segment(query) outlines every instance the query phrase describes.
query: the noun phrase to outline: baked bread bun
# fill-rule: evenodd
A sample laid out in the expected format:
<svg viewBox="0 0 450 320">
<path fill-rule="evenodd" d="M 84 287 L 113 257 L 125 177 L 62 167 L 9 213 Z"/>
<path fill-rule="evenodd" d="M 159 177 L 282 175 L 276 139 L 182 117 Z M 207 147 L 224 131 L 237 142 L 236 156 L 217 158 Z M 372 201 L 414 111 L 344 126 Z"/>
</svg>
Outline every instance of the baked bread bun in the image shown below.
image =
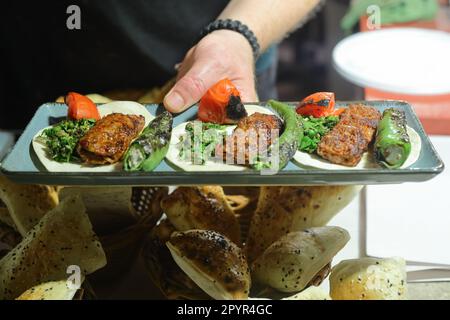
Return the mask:
<svg viewBox="0 0 450 320">
<path fill-rule="evenodd" d="M 330 294 L 333 300 L 401 300 L 406 299 L 407 294 L 405 261 L 400 258 L 376 259 L 378 258 L 363 258 L 361 259 L 345 260 L 333 267 L 330 278 Z"/>
<path fill-rule="evenodd" d="M 328 226 L 324 227 L 312 228 L 301 231 L 290 233 L 282 237 L 271 245 L 252 265 L 252 277 L 255 282 L 269 286 L 281 292 L 299 292 L 306 288 L 309 284 L 320 284 L 315 281 L 316 276 L 320 276 L 321 280 L 329 274 L 322 275 L 322 272 L 327 266 L 335 255 L 343 248 L 350 238 L 347 231 L 339 227 L 334 227 Z"/>
<path fill-rule="evenodd" d="M 170 221 L 178 231 L 185 231 L 194 229 L 209 230 L 216 231 L 225 236 L 238 245 L 240 245 L 240 229 L 239 222 L 223 191 L 222 187 L 218 186 L 202 186 L 200 187 L 179 187 L 173 193 L 162 199 L 161 206 Z"/>
<path fill-rule="evenodd" d="M 227 238 L 216 232 L 208 230 L 191 230 L 184 232 L 174 232 L 171 236 L 170 240 L 166 243 L 171 253 L 173 258 L 178 265 L 193 281 L 211 297 L 218 300 L 247 299 L 251 284 L 251 280 L 248 266 L 244 255 L 239 247 L 233 243 Z"/>
<path fill-rule="evenodd" d="M 295 187 L 285 186 L 281 187 L 263 186 L 260 191 L 257 208 L 251 219 L 250 226 L 246 243 L 246 251 L 249 262 L 252 262 L 262 254 L 264 250 L 281 237 L 290 232 L 294 232 L 303 230 L 307 228 L 325 226 L 331 219 L 351 202 L 359 193 L 363 186 L 305 186 Z"/>
</svg>

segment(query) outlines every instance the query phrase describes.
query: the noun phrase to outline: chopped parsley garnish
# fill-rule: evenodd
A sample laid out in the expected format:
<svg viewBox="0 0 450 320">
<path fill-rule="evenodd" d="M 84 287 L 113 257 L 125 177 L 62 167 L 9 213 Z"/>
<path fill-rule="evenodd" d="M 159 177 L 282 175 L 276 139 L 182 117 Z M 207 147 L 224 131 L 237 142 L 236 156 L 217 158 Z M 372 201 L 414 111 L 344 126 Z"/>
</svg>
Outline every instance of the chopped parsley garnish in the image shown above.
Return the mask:
<svg viewBox="0 0 450 320">
<path fill-rule="evenodd" d="M 88 119 L 83 119 L 79 120 L 64 120 L 52 127 L 44 130 L 39 138 L 39 140 L 45 143 L 48 149 L 48 151 L 53 160 L 60 162 L 67 162 L 79 159 L 75 150 L 79 140 L 94 126 L 96 120 Z"/>
<path fill-rule="evenodd" d="M 309 153 L 314 153 L 317 149 L 318 145 L 320 142 L 323 136 L 327 134 L 339 121 L 339 116 L 330 116 L 317 118 L 310 116 L 306 116 L 308 117 L 303 117 L 303 123 L 304 135 L 298 150 Z"/>
</svg>

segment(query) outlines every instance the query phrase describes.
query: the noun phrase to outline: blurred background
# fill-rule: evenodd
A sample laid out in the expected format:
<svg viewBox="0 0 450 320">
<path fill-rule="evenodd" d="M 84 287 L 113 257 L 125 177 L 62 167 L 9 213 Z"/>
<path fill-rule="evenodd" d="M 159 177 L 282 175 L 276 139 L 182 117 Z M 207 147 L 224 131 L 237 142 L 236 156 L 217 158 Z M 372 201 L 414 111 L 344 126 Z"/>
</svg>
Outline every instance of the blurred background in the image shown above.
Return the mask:
<svg viewBox="0 0 450 320">
<path fill-rule="evenodd" d="M 332 0 L 326 2 L 322 9 L 302 27 L 293 33 L 279 45 L 279 59 L 277 85 L 280 100 L 295 101 L 317 91 L 334 91 L 340 100 L 352 100 L 361 98 L 362 90 L 356 87 L 338 75 L 332 64 L 332 52 L 335 45 L 346 36 L 344 32 L 339 26 L 340 21 L 348 10 L 350 0 Z"/>
</svg>

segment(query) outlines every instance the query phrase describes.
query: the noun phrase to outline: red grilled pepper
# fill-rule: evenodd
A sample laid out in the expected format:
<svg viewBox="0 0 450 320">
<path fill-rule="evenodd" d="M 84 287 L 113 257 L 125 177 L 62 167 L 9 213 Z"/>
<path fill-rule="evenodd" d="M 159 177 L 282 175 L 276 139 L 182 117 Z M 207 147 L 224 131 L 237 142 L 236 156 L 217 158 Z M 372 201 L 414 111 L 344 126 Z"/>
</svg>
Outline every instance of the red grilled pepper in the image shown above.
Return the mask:
<svg viewBox="0 0 450 320">
<path fill-rule="evenodd" d="M 87 119 L 91 119 L 98 120 L 101 118 L 99 113 L 97 107 L 94 102 L 87 97 L 77 93 L 73 92 L 69 92 L 65 98 L 65 102 L 68 107 L 68 117 L 74 120 Z"/>
<path fill-rule="evenodd" d="M 220 124 L 233 124 L 238 122 L 243 117 L 247 116 L 247 113 L 241 101 L 240 94 L 236 87 L 234 85 L 229 79 L 225 78 L 211 87 L 201 99 L 199 104 L 198 119 L 204 122 L 210 122 Z"/>
<path fill-rule="evenodd" d="M 328 92 L 319 92 L 311 95 L 307 97 L 301 102 L 299 104 L 296 109 L 297 113 L 303 116 L 312 116 L 316 118 L 330 116 L 332 115 L 337 116 L 341 114 L 345 109 L 334 109 L 335 105 L 335 97 L 334 93 Z"/>
</svg>

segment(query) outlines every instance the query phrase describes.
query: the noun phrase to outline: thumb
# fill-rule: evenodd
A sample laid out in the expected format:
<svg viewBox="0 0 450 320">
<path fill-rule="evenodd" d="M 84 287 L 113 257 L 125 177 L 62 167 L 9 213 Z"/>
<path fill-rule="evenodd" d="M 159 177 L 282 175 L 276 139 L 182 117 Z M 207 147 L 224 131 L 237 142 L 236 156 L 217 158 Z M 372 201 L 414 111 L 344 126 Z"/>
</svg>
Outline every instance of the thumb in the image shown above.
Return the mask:
<svg viewBox="0 0 450 320">
<path fill-rule="evenodd" d="M 174 86 L 164 98 L 164 104 L 167 110 L 174 113 L 178 113 L 183 111 L 194 104 L 201 99 L 208 89 L 220 80 L 225 76 L 224 72 L 215 67 L 208 61 L 204 61 L 198 60 L 187 73 L 178 80 Z"/>
</svg>

